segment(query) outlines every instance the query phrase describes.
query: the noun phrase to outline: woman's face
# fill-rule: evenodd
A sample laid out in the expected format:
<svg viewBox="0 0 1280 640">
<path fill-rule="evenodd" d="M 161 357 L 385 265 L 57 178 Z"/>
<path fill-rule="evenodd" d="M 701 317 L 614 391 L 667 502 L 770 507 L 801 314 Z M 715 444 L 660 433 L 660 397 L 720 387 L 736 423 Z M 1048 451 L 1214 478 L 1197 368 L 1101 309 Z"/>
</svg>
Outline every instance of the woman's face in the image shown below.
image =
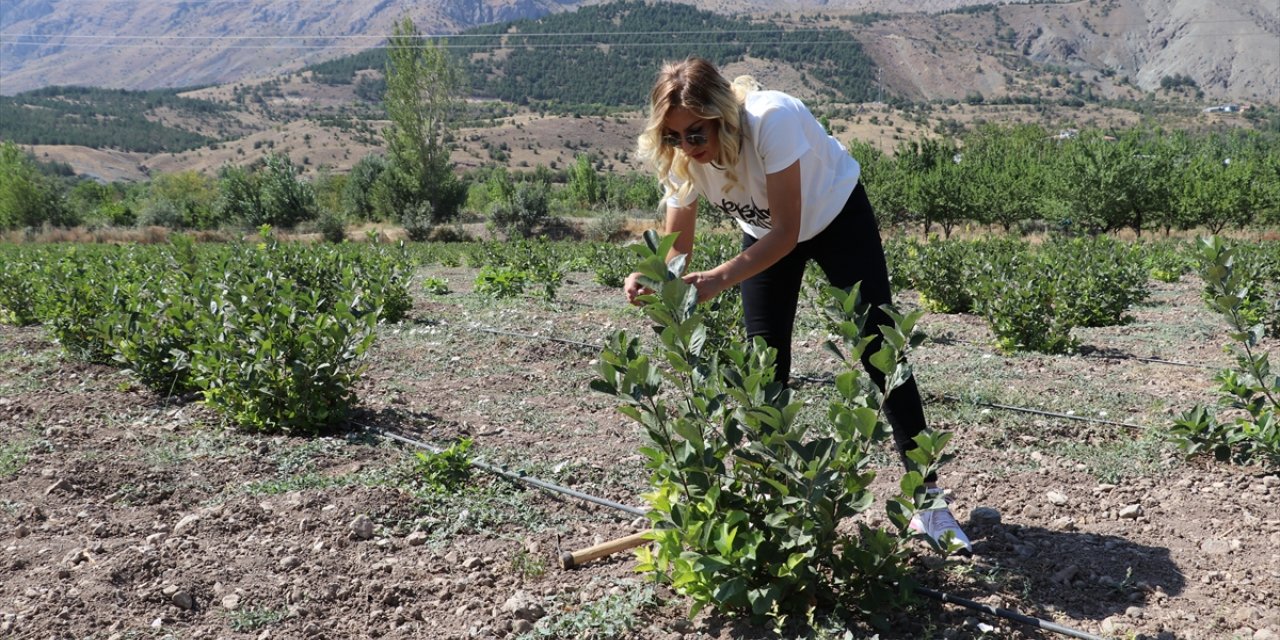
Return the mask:
<svg viewBox="0 0 1280 640">
<path fill-rule="evenodd" d="M 685 107 L 677 107 L 669 111 L 663 123 L 663 143 L 679 149 L 694 161 L 705 164 L 715 161 L 719 153 L 718 126 L 715 120 L 702 118 L 696 115 Z"/>
</svg>

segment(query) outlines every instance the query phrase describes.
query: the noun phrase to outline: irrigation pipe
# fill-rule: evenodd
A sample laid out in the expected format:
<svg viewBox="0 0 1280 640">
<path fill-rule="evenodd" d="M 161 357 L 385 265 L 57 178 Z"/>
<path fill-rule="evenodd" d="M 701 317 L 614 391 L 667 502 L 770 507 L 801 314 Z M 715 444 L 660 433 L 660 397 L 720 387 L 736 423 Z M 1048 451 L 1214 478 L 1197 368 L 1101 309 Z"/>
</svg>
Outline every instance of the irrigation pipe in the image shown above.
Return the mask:
<svg viewBox="0 0 1280 640">
<path fill-rule="evenodd" d="M 473 330 L 492 334 L 535 340 L 539 340 L 555 342 L 599 351 L 603 349 L 602 346 L 593 344 L 547 336 L 540 336 L 482 327 L 474 327 Z"/>
<path fill-rule="evenodd" d="M 1033 627 L 1085 640 L 1106 640 L 1100 637 L 1007 609 L 994 607 L 916 585 L 912 590 L 917 594 L 946 603 L 958 605 L 976 611 L 1018 622 Z M 468 461 L 471 466 L 515 482 L 528 485 L 554 493 L 558 493 L 641 517 L 646 516 L 646 510 L 591 495 L 525 475 L 516 473 L 474 459 Z M 372 426 L 354 423 L 372 434 L 428 451 L 439 455 L 444 449 Z"/>
<path fill-rule="evenodd" d="M 1122 427 L 1134 430 L 1146 430 L 1145 426 L 1130 423 L 1077 415 L 982 401 L 973 401 L 975 405 L 991 408 L 1084 422 L 1088 422 Z M 540 336 L 480 327 L 475 327 L 476 331 L 531 340 L 539 340 L 557 342 L 590 349 L 600 350 L 604 347 L 598 345 L 545 336 Z M 796 374 L 794 378 L 809 382 L 823 384 L 833 384 L 832 379 Z M 961 398 L 949 395 L 942 395 L 941 399 L 952 402 L 966 402 Z"/>
<path fill-rule="evenodd" d="M 1183 367 L 1209 369 L 1219 369 L 1216 365 L 1182 362 L 1153 357 L 1147 357 L 1131 355 L 1120 355 L 1100 353 L 1081 353 L 1079 357 L 1087 359 L 1120 360 L 1133 360 L 1143 362 Z M 928 341 L 935 344 L 957 344 L 981 348 L 986 345 L 979 342 L 957 338 L 935 338 Z"/>
<path fill-rule="evenodd" d="M 1077 415 L 1000 404 L 981 401 L 973 401 L 976 405 L 1004 410 L 1078 421 L 1090 422 L 1122 427 L 1137 430 L 1147 430 L 1144 426 L 1129 423 Z M 945 394 L 940 397 L 949 402 L 965 402 L 962 398 Z"/>
<path fill-rule="evenodd" d="M 549 492 L 561 494 L 642 517 L 646 515 L 646 510 L 580 492 L 569 488 L 511 471 L 473 459 L 469 461 L 469 465 L 515 482 L 535 487 Z M 373 434 L 437 454 L 443 453 L 444 449 L 381 429 L 366 425 L 358 425 Z"/>
<path fill-rule="evenodd" d="M 994 607 L 956 596 L 923 587 L 915 586 L 912 590 L 918 594 L 942 602 L 958 605 L 1025 624 L 1032 627 L 1054 632 L 1071 637 L 1087 640 L 1105 640 L 1100 637 L 1048 621 L 1019 613 L 1008 609 Z"/>
</svg>

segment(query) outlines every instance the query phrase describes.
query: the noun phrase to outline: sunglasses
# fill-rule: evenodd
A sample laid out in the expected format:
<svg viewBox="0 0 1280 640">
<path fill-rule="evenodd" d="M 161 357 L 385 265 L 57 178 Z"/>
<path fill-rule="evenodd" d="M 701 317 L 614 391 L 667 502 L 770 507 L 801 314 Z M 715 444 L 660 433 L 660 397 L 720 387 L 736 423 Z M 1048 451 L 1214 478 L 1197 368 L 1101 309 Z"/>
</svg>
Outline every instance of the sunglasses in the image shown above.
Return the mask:
<svg viewBox="0 0 1280 640">
<path fill-rule="evenodd" d="M 707 134 L 703 133 L 703 126 L 698 126 L 682 136 L 675 133 L 667 133 L 662 136 L 662 143 L 667 146 L 672 147 L 677 147 L 681 146 L 682 142 L 686 142 L 693 147 L 700 147 L 705 145 L 709 142 L 709 138 Z"/>
</svg>

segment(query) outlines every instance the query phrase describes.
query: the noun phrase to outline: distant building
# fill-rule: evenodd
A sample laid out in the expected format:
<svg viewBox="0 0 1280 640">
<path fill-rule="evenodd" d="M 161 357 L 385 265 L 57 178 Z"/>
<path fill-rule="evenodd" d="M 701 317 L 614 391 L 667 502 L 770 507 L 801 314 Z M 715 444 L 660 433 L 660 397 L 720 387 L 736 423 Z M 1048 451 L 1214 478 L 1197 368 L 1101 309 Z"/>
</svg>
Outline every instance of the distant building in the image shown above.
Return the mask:
<svg viewBox="0 0 1280 640">
<path fill-rule="evenodd" d="M 1208 107 L 1203 110 L 1204 113 L 1236 113 L 1242 111 L 1242 107 L 1238 104 L 1232 103 L 1228 103 L 1220 105 Z"/>
</svg>

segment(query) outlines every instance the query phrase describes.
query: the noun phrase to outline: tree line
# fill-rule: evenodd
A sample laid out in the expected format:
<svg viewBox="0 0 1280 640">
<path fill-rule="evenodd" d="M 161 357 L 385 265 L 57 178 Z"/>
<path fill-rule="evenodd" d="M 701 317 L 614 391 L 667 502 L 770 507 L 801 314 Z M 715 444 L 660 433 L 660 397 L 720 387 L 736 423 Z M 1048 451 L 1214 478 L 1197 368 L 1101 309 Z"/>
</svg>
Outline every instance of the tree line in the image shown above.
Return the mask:
<svg viewBox="0 0 1280 640">
<path fill-rule="evenodd" d="M 929 138 L 902 142 L 894 154 L 883 154 L 864 142 L 850 141 L 850 151 L 863 165 L 862 179 L 884 226 L 909 226 L 946 235 L 966 224 L 993 225 L 1014 233 L 1042 228 L 1093 235 L 1129 229 L 1139 233 L 1204 228 L 1214 233 L 1230 228 L 1280 224 L 1280 133 L 1236 131 L 1198 134 L 1141 127 L 1107 133 L 1099 128 L 1058 134 L 1033 125 L 987 125 L 956 140 Z M 371 155 L 359 161 L 348 174 L 323 173 L 310 181 L 284 156 L 268 155 L 248 167 L 227 166 L 215 177 L 188 171 L 159 175 L 144 184 L 104 184 L 57 175 L 56 168 L 43 167 L 11 143 L 0 146 L 0 229 L 87 224 L 102 226 L 162 225 L 182 229 L 201 229 L 227 225 L 292 227 L 301 224 L 385 221 L 409 225 L 405 211 L 419 210 L 427 229 L 454 220 L 461 211 L 530 233 L 555 216 L 593 212 L 656 211 L 660 194 L 654 179 L 641 173 L 604 173 L 598 158 L 581 154 L 571 166 L 557 171 L 542 167 L 524 173 L 499 166 L 457 175 L 441 164 L 431 176 L 410 179 L 411 170 L 394 170 L 396 156 Z M 456 186 L 443 190 L 440 176 L 447 175 Z"/>
<path fill-rule="evenodd" d="M 594 107 L 640 108 L 661 62 L 682 59 L 694 50 L 722 65 L 738 61 L 747 56 L 796 65 L 810 74 L 829 99 L 861 102 L 875 98 L 875 66 L 849 32 L 839 29 L 783 30 L 778 23 L 723 16 L 678 3 L 625 0 L 531 20 L 522 20 L 473 28 L 456 37 L 438 39 L 440 45 L 465 47 L 459 51 L 474 52 L 458 56 L 470 95 L 556 110 L 573 110 L 589 104 Z M 387 50 L 375 49 L 307 67 L 317 81 L 332 84 L 351 84 L 359 70 L 380 69 L 386 64 Z M 483 50 L 492 46 L 510 48 L 505 55 L 490 55 Z"/>
<path fill-rule="evenodd" d="M 0 97 L 0 139 L 28 145 L 76 145 L 148 153 L 177 152 L 204 146 L 215 140 L 190 131 L 166 126 L 145 117 L 157 108 L 168 107 L 188 114 L 214 116 L 225 112 L 229 107 L 211 101 L 179 97 L 176 90 L 133 91 L 85 87 L 47 87 L 11 96 Z"/>
<path fill-rule="evenodd" d="M 927 234 L 936 226 L 947 236 L 960 224 L 997 225 L 1008 231 L 1044 224 L 1062 231 L 1097 234 L 1129 229 L 1140 233 L 1204 227 L 1215 234 L 1227 228 L 1280 224 L 1280 136 L 1273 132 L 1230 131 L 1199 134 L 1142 127 L 1110 132 L 1099 129 L 1050 132 L 1037 125 L 988 125 L 955 139 L 928 139 L 905 141 L 889 156 L 864 143 L 851 142 L 851 152 L 863 163 L 863 179 L 883 224 L 920 226 Z"/>
</svg>

